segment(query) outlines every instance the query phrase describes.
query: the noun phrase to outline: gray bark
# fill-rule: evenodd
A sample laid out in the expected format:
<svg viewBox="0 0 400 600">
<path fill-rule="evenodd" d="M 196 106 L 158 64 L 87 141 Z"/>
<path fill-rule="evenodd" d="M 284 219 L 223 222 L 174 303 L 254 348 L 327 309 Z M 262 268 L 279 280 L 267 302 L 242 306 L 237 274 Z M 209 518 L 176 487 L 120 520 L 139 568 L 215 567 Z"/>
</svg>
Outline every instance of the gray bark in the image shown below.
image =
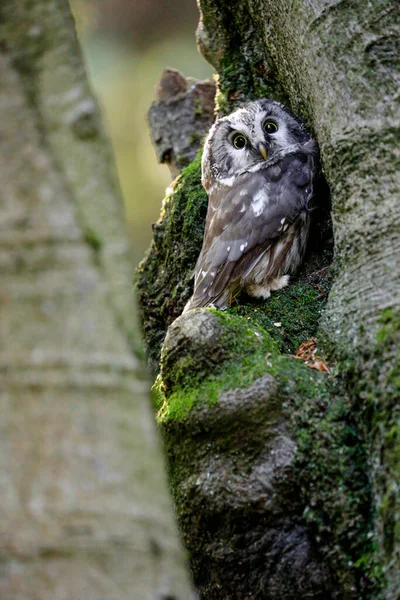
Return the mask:
<svg viewBox="0 0 400 600">
<path fill-rule="evenodd" d="M 102 130 L 98 108 L 87 82 L 67 1 L 14 2 L 6 0 L 1 5 L 0 100 L 0 253 L 1 275 L 0 300 L 0 399 L 2 408 L 0 485 L 1 541 L 0 597 L 5 600 L 92 598 L 122 599 L 193 598 L 166 485 L 159 443 L 153 424 L 144 369 L 135 353 L 139 345 L 131 287 L 129 248 L 124 228 L 123 215 L 109 147 Z"/>
</svg>

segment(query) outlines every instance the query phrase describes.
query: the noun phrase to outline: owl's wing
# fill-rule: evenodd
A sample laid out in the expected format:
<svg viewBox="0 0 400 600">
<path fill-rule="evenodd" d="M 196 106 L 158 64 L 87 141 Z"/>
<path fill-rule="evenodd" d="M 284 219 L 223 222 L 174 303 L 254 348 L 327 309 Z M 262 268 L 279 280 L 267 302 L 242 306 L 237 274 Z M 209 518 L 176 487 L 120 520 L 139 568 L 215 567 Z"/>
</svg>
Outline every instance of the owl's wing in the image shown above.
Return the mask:
<svg viewBox="0 0 400 600">
<path fill-rule="evenodd" d="M 313 181 L 316 174 L 315 157 L 311 154 L 298 152 L 286 156 L 276 163 L 267 166 L 254 173 L 248 172 L 238 177 L 232 188 L 221 198 L 214 202 L 211 194 L 209 201 L 210 209 L 207 216 L 203 247 L 195 268 L 195 289 L 189 308 L 214 304 L 218 306 L 227 305 L 228 289 L 234 271 L 234 280 L 240 279 L 249 270 L 277 239 L 284 236 L 286 230 L 299 216 L 303 211 L 309 209 L 309 203 L 313 195 Z"/>
</svg>

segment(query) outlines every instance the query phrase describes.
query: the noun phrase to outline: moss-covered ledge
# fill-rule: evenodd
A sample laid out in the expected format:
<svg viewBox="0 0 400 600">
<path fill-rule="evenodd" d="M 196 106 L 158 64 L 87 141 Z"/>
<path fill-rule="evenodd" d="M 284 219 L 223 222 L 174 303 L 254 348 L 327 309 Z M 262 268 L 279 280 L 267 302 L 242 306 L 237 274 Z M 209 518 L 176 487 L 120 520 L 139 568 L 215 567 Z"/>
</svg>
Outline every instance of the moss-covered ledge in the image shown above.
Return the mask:
<svg viewBox="0 0 400 600">
<path fill-rule="evenodd" d="M 365 598 L 376 582 L 365 576 L 365 569 L 373 572 L 374 551 L 370 527 L 370 493 L 366 472 L 365 452 L 347 400 L 337 398 L 332 402 L 332 382 L 328 375 L 310 370 L 300 361 L 279 351 L 280 342 L 273 339 L 267 330 L 242 317 L 210 309 L 200 309 L 183 314 L 169 328 L 161 356 L 161 371 L 155 387 L 159 421 L 169 458 L 171 484 L 182 532 L 190 554 L 195 580 L 203 598 L 246 597 L 284 599 L 294 598 L 352 599 Z M 288 555 L 291 564 L 289 577 L 287 565 Z"/>
</svg>

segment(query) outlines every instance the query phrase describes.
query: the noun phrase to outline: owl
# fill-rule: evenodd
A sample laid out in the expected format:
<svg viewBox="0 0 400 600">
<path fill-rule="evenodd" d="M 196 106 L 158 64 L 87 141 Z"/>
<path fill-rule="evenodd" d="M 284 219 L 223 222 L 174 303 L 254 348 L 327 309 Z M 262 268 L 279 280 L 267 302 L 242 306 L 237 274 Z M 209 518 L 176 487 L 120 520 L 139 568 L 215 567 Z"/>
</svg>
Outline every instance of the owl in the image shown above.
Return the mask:
<svg viewBox="0 0 400 600">
<path fill-rule="evenodd" d="M 230 305 L 234 297 L 242 291 L 257 298 L 267 299 L 272 291 L 281 289 L 288 284 L 290 274 L 294 273 L 303 260 L 310 226 L 310 214 L 315 182 L 320 170 L 318 146 L 306 129 L 283 104 L 267 99 L 250 102 L 229 115 L 217 120 L 210 130 L 205 142 L 202 158 L 202 184 L 209 198 L 203 244 L 195 269 L 194 293 L 183 311 L 210 306 L 223 309 Z"/>
</svg>

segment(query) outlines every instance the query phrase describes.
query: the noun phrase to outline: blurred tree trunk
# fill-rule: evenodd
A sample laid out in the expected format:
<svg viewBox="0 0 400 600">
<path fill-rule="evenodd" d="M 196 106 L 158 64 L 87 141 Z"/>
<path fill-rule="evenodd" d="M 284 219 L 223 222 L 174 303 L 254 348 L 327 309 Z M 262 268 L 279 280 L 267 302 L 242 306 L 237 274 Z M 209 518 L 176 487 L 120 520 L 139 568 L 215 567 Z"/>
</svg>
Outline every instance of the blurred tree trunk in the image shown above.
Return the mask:
<svg viewBox="0 0 400 600">
<path fill-rule="evenodd" d="M 102 131 L 98 109 L 88 86 L 67 0 L 3 1 L 1 6 L 0 101 L 0 253 L 1 275 L 0 302 L 0 395 L 2 414 L 0 441 L 1 570 L 0 593 L 2 600 L 102 599 L 106 600 L 172 598 L 183 600 L 192 597 L 166 485 L 159 445 L 149 405 L 148 388 L 139 359 L 135 355 L 138 343 L 132 297 L 129 252 L 109 148 Z"/>
</svg>

